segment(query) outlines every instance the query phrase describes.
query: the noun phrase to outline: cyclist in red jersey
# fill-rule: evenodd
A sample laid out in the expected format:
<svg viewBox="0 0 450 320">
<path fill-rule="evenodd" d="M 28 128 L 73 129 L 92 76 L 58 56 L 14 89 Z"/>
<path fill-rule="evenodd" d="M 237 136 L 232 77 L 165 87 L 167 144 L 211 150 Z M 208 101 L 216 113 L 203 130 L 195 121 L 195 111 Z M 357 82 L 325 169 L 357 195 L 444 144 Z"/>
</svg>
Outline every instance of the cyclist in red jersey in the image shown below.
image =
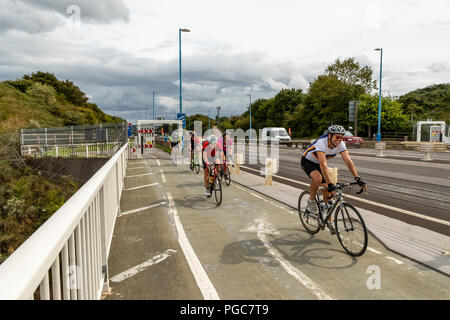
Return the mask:
<svg viewBox="0 0 450 320">
<path fill-rule="evenodd" d="M 209 167 L 208 167 L 210 163 L 218 163 L 223 157 L 223 150 L 221 146 L 217 142 L 217 138 L 215 135 L 211 135 L 203 145 L 202 150 L 202 158 L 204 173 L 204 183 L 206 196 L 211 196 L 211 191 L 209 188 L 209 180 L 208 182 L 209 174 Z"/>
</svg>

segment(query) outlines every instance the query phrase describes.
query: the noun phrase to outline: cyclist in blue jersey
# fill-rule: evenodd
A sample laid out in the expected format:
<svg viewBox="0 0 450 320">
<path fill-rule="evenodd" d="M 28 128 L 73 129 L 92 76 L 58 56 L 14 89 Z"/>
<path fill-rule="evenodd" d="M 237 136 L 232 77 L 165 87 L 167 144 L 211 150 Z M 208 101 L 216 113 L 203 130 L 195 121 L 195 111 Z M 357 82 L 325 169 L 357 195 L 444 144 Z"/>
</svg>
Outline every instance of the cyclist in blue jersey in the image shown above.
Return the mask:
<svg viewBox="0 0 450 320">
<path fill-rule="evenodd" d="M 301 166 L 305 173 L 311 178 L 310 191 L 310 199 L 308 200 L 307 209 L 310 213 L 317 215 L 318 211 L 314 198 L 320 185 L 328 189 L 323 194 L 325 202 L 334 194 L 335 186 L 332 182 L 328 172 L 327 159 L 333 158 L 338 154 L 340 154 L 346 165 L 349 170 L 355 178 L 356 182 L 363 188 L 367 188 L 366 183 L 359 177 L 355 166 L 350 156 L 345 144 L 342 140 L 346 130 L 340 125 L 333 125 L 328 128 L 325 134 L 321 136 L 308 147 L 303 154 L 301 160 Z M 334 233 L 331 221 L 329 221 L 328 226 L 331 233 Z"/>
</svg>

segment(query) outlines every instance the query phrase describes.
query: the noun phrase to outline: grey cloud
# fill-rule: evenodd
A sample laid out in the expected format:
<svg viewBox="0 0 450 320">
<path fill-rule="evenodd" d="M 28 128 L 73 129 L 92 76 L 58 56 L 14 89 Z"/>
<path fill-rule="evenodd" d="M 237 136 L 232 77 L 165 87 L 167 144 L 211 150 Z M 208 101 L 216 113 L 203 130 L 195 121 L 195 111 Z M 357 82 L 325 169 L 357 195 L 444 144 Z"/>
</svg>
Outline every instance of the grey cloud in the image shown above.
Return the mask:
<svg viewBox="0 0 450 320">
<path fill-rule="evenodd" d="M 20 30 L 32 34 L 42 33 L 51 31 L 58 27 L 63 25 L 69 21 L 85 23 L 110 23 L 116 21 L 129 22 L 129 10 L 126 6 L 123 0 L 108 0 L 100 1 L 76 0 L 0 0 L 0 33 L 11 29 Z"/>
<path fill-rule="evenodd" d="M 21 0 L 23 1 L 37 7 L 55 11 L 64 16 L 68 16 L 67 9 L 71 6 L 79 6 L 81 13 L 81 21 L 85 21 L 97 23 L 109 23 L 118 20 L 128 22 L 130 13 L 128 8 L 125 4 L 123 0 L 103 0 L 99 1 L 85 0 Z"/>
</svg>

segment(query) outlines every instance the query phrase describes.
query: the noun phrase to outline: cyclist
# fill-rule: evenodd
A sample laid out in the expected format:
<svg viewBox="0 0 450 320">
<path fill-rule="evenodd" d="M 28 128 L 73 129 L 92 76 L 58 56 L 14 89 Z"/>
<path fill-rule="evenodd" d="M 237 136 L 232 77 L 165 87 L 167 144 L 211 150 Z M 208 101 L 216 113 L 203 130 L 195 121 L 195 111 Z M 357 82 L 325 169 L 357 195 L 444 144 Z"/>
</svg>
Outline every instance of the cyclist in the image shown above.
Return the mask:
<svg viewBox="0 0 450 320">
<path fill-rule="evenodd" d="M 222 163 L 226 163 L 228 164 L 232 158 L 233 145 L 233 141 L 229 133 L 230 132 L 225 132 L 220 139 L 219 138 L 218 144 L 222 146 L 222 147 L 224 158 L 222 159 Z M 221 170 L 224 170 L 223 165 L 221 165 Z"/>
<path fill-rule="evenodd" d="M 359 186 L 365 189 L 367 188 L 366 183 L 359 177 L 355 166 L 350 156 L 345 144 L 342 140 L 346 130 L 340 125 L 332 125 L 316 140 L 306 149 L 301 158 L 301 166 L 305 173 L 311 178 L 310 191 L 310 198 L 307 205 L 307 211 L 317 216 L 318 212 L 315 200 L 314 201 L 319 186 L 321 185 L 328 189 L 322 193 L 325 202 L 329 201 L 328 197 L 334 196 L 335 185 L 332 182 L 328 172 L 327 159 L 333 158 L 338 154 L 340 154 L 350 172 L 351 172 Z M 335 232 L 331 222 L 331 215 L 330 219 L 327 223 L 331 233 L 334 234 Z"/>
<path fill-rule="evenodd" d="M 169 139 L 171 150 L 171 155 L 173 163 L 176 165 L 176 159 L 174 159 L 174 157 L 176 158 L 176 152 L 177 152 L 176 148 L 178 145 L 180 141 L 180 139 L 178 138 L 172 138 L 172 136 L 169 136 L 168 141 Z"/>
<path fill-rule="evenodd" d="M 223 159 L 223 151 L 221 147 L 217 143 L 217 137 L 214 135 L 210 135 L 207 139 L 203 145 L 202 150 L 202 160 L 204 172 L 204 183 L 206 196 L 211 196 L 211 191 L 209 188 L 209 171 L 210 159 L 213 158 L 212 161 L 214 163 L 218 163 L 221 158 Z M 220 154 L 216 154 L 217 151 Z"/>
</svg>

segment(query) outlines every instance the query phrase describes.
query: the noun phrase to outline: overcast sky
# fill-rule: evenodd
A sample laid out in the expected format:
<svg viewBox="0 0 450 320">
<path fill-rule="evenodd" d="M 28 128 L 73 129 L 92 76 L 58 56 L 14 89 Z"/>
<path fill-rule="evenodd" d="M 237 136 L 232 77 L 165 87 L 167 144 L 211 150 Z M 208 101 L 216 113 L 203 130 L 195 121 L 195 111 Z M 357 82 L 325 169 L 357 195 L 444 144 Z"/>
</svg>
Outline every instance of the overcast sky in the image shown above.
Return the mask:
<svg viewBox="0 0 450 320">
<path fill-rule="evenodd" d="M 355 57 L 363 65 L 372 66 L 375 80 L 379 79 L 380 53 L 372 49 L 383 46 L 383 94 L 399 95 L 434 84 L 450 82 L 450 0 L 417 1 L 413 0 L 381 1 L 334 0 L 240 0 L 214 1 L 192 0 L 188 1 L 110 0 L 0 0 L 0 80 L 18 79 L 37 70 L 53 73 L 60 79 L 73 81 L 105 112 L 130 120 L 143 119 L 147 105 L 147 118 L 152 119 L 152 92 L 156 91 L 155 116 L 174 117 L 179 110 L 178 28 L 189 28 L 191 32 L 182 34 L 183 92 L 183 112 L 188 114 L 216 112 L 216 106 L 222 106 L 221 115 L 234 115 L 243 113 L 248 106 L 250 92 L 252 99 L 273 97 L 281 88 L 300 88 L 306 91 L 310 83 L 338 58 Z"/>
</svg>

